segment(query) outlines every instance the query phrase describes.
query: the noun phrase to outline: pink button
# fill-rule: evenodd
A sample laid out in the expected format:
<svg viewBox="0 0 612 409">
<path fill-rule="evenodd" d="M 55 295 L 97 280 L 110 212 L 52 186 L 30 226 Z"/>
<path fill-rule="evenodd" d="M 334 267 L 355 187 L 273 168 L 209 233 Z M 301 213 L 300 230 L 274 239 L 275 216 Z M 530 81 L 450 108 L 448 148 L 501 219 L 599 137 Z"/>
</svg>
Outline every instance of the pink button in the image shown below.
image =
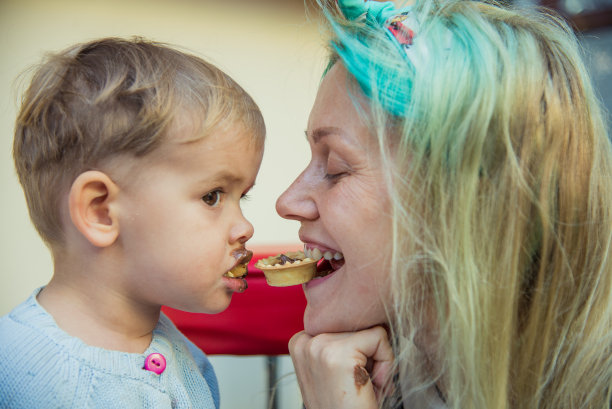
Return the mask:
<svg viewBox="0 0 612 409">
<path fill-rule="evenodd" d="M 166 366 L 166 359 L 162 354 L 158 353 L 152 353 L 146 357 L 144 365 L 144 369 L 151 371 L 159 375 L 165 370 Z"/>
</svg>

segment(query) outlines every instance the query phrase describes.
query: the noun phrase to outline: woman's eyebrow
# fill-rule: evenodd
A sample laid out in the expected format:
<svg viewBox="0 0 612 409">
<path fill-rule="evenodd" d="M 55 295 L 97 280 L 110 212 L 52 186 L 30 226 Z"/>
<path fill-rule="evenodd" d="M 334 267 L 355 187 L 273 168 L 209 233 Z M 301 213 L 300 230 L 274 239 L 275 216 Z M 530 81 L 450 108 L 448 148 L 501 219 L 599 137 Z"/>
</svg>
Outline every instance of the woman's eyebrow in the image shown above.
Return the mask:
<svg viewBox="0 0 612 409">
<path fill-rule="evenodd" d="M 314 144 L 318 143 L 322 139 L 330 135 L 334 134 L 341 135 L 344 133 L 342 129 L 337 127 L 321 127 L 314 130 L 310 132 L 310 135 L 308 135 L 308 131 L 305 131 L 306 137 L 311 137 Z"/>
</svg>

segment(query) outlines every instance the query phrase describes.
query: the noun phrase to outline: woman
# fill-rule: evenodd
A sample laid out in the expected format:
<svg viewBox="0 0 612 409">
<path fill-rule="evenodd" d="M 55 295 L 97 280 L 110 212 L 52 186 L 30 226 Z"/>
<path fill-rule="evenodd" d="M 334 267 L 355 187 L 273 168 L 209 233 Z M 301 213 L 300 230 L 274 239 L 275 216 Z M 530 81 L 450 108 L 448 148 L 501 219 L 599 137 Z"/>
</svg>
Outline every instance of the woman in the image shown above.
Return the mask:
<svg viewBox="0 0 612 409">
<path fill-rule="evenodd" d="M 612 239 L 612 152 L 601 113 L 571 29 L 558 18 L 541 11 L 521 11 L 473 1 L 424 2 L 409 9 L 396 10 L 391 3 L 339 1 L 339 10 L 323 8 L 331 26 L 331 57 L 308 122 L 307 137 L 313 154 L 310 164 L 276 203 L 280 216 L 301 222 L 300 237 L 308 250 L 316 249 L 336 255 L 327 266 L 334 272 L 304 285 L 308 303 L 304 318 L 305 330 L 291 338 L 290 349 L 306 408 L 610 408 L 612 388 L 612 269 L 610 251 Z"/>
</svg>

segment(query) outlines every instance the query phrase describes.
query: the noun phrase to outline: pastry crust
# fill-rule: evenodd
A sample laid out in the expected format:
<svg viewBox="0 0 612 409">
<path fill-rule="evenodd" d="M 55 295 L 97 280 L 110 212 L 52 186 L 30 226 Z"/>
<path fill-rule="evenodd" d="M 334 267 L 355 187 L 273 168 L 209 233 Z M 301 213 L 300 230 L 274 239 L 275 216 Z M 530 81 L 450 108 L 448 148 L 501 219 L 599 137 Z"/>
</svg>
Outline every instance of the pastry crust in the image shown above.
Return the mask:
<svg viewBox="0 0 612 409">
<path fill-rule="evenodd" d="M 309 281 L 316 276 L 317 260 L 306 257 L 302 251 L 288 252 L 274 256 L 258 260 L 255 267 L 263 271 L 268 285 L 273 286 L 281 287 L 301 284 Z"/>
</svg>

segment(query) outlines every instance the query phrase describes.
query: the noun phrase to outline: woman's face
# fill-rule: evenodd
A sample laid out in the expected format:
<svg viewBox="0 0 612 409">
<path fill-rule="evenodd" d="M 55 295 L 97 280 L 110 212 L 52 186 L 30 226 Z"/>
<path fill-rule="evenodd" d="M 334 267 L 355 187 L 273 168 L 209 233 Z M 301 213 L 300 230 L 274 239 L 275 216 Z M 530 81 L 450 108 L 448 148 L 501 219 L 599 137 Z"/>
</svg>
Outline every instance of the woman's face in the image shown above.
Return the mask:
<svg viewBox="0 0 612 409">
<path fill-rule="evenodd" d="M 349 95 L 347 73 L 342 65 L 336 64 L 327 74 L 321 84 L 309 119 L 306 133 L 312 156 L 309 165 L 277 201 L 277 211 L 282 217 L 299 221 L 301 225 L 299 235 L 308 252 L 317 249 L 333 259 L 325 264 L 334 272 L 322 278 L 315 279 L 304 285 L 307 305 L 304 317 L 305 331 L 312 335 L 327 332 L 340 332 L 356 330 L 387 322 L 383 304 L 389 295 L 388 272 L 391 239 L 390 202 L 386 188 L 376 140 L 366 125 L 368 110 L 356 110 L 355 99 L 365 108 L 364 100 Z"/>
</svg>

